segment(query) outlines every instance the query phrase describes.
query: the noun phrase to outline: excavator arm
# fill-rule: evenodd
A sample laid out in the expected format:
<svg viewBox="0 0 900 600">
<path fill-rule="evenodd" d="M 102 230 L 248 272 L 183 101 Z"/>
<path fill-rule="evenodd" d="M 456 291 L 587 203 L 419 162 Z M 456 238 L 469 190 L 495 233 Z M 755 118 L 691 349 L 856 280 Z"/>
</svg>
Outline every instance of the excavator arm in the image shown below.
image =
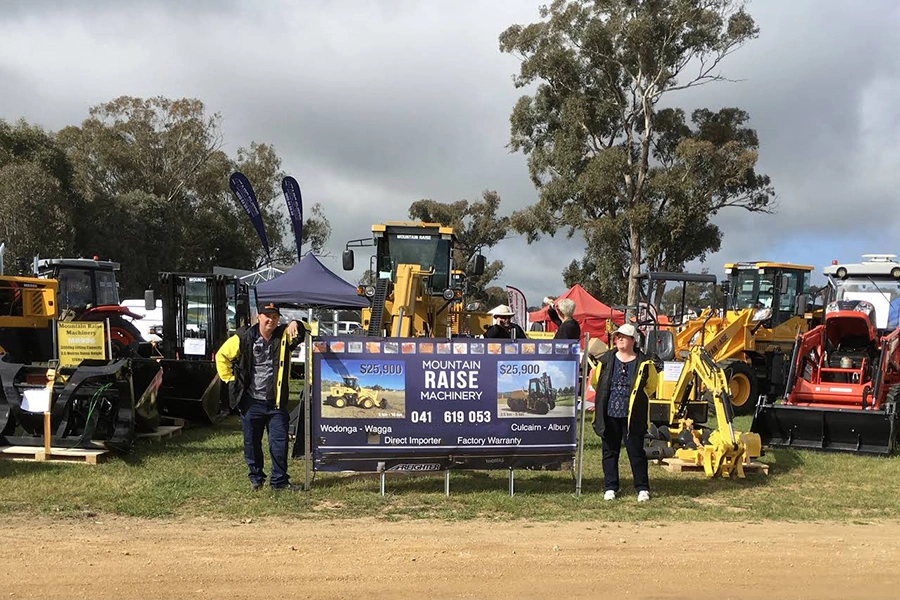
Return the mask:
<svg viewBox="0 0 900 600">
<path fill-rule="evenodd" d="M 672 401 L 678 403 L 676 414 L 677 424 L 669 427 L 668 439 L 685 441 L 684 432 L 690 432 L 692 443 L 685 444 L 675 451 L 675 456 L 682 460 L 703 466 L 707 477 L 744 477 L 743 464 L 747 456 L 759 456 L 761 443 L 757 435 L 736 432 L 734 428 L 734 413 L 730 398 L 728 382 L 724 370 L 713 361 L 704 347 L 697 345 L 691 347 L 685 359 L 683 368 L 672 393 Z M 692 390 L 706 390 L 711 397 L 716 419 L 716 428 L 706 436 L 695 428 L 692 420 L 685 418 Z"/>
</svg>

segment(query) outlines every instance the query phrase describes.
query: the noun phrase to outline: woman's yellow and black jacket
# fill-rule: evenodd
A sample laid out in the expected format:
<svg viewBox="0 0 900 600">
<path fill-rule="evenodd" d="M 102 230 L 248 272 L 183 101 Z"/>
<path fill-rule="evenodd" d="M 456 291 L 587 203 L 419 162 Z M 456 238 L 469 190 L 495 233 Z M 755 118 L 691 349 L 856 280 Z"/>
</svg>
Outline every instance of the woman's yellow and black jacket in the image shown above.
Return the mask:
<svg viewBox="0 0 900 600">
<path fill-rule="evenodd" d="M 657 383 L 657 370 L 653 361 L 646 355 L 639 351 L 636 356 L 637 366 L 632 375 L 628 414 L 628 430 L 630 434 L 642 435 L 646 433 L 649 427 L 649 398 L 655 395 Z M 605 426 L 603 417 L 606 413 L 606 408 L 610 393 L 611 378 L 616 350 L 612 348 L 601 357 L 592 373 L 590 381 L 595 390 L 595 409 L 592 424 L 594 431 L 598 436 L 603 434 Z"/>
<path fill-rule="evenodd" d="M 252 376 L 252 345 L 259 332 L 257 324 L 241 328 L 222 345 L 216 355 L 216 365 L 219 378 L 228 384 L 231 409 L 238 407 L 242 415 L 248 407 L 240 404 L 248 400 L 243 395 Z M 274 373 L 276 378 L 275 395 L 276 407 L 286 409 L 289 396 L 289 388 L 291 353 L 303 339 L 301 334 L 290 340 L 286 332 L 287 325 L 279 325 L 273 332 L 272 337 L 278 344 L 278 350 L 274 356 Z M 302 323 L 298 323 L 300 334 L 304 331 Z"/>
</svg>

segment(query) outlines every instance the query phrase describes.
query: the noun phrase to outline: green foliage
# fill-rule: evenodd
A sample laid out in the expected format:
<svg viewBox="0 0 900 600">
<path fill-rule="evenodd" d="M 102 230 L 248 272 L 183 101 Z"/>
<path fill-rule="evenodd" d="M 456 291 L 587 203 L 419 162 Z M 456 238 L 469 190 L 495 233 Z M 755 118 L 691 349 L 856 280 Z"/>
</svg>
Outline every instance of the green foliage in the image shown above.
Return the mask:
<svg viewBox="0 0 900 600">
<path fill-rule="evenodd" d="M 46 256 L 68 254 L 73 248 L 73 217 L 80 201 L 72 188 L 72 170 L 66 156 L 57 146 L 51 134 L 22 120 L 12 126 L 0 119 L 0 240 L 7 244 L 6 264 L 9 271 L 14 271 L 16 263 L 21 260 L 29 262 L 36 253 Z"/>
<path fill-rule="evenodd" d="M 419 200 L 411 204 L 409 211 L 410 218 L 424 222 L 439 223 L 453 228 L 458 240 L 454 256 L 454 268 L 466 272 L 470 270 L 468 266 L 474 257 L 493 247 L 505 238 L 509 225 L 509 217 L 496 217 L 502 198 L 494 191 L 487 190 L 482 193 L 482 200 L 469 203 L 468 199 L 450 203 L 442 203 L 428 199 Z M 504 266 L 502 261 L 496 260 L 486 265 L 483 275 L 478 277 L 470 276 L 467 281 L 468 295 L 473 299 L 488 303 L 494 300 L 496 295 L 487 291 L 487 286 L 498 277 Z M 506 290 L 502 290 L 502 303 L 507 303 Z"/>
<path fill-rule="evenodd" d="M 262 261 L 263 251 L 251 224 L 228 186 L 229 175 L 239 169 L 254 183 L 274 260 L 289 262 L 294 258 L 293 237 L 286 235 L 288 225 L 280 188 L 281 160 L 271 145 L 254 142 L 247 148 L 238 148 L 236 160 L 222 152 L 221 115 L 207 115 L 204 104 L 197 99 L 137 98 L 124 96 L 89 109 L 89 117 L 78 126 L 66 127 L 56 135 L 73 168 L 73 186 L 84 200 L 75 230 L 75 251 L 84 256 L 98 255 L 121 262 L 120 284 L 122 295 L 138 295 L 156 280 L 160 270 L 208 272 L 216 265 L 252 269 Z M 304 237 L 315 250 L 320 249 L 331 231 L 319 205 L 315 205 L 306 223 Z"/>
<path fill-rule="evenodd" d="M 686 262 L 718 249 L 722 233 L 709 219 L 725 207 L 740 207 L 752 212 L 768 211 L 773 192 L 768 178 L 755 173 L 758 143 L 754 130 L 746 128 L 747 114 L 739 109 L 696 110 L 688 127 L 682 110 L 656 108 L 664 94 L 724 79 L 719 72 L 721 60 L 758 34 L 755 24 L 740 2 L 729 0 L 557 0 L 541 10 L 542 22 L 511 26 L 500 35 L 500 50 L 522 58 L 516 86 L 535 90 L 519 99 L 511 114 L 511 149 L 527 154 L 531 179 L 539 192 L 539 202 L 511 216 L 511 225 L 531 242 L 563 230 L 568 237 L 580 231 L 587 243 L 584 258 L 569 265 L 564 274 L 567 284 L 580 282 L 592 293 L 611 302 L 636 301 L 633 277 L 644 266 L 652 269 L 681 270 Z"/>
</svg>

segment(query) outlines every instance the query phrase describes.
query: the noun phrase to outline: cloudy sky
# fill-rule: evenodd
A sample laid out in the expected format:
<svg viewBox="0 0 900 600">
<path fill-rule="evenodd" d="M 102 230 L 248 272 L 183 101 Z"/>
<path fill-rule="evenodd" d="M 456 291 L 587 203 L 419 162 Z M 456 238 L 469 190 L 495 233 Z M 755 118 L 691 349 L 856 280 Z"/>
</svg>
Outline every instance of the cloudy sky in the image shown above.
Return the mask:
<svg viewBox="0 0 900 600">
<path fill-rule="evenodd" d="M 511 84 L 519 62 L 498 50 L 498 35 L 511 24 L 538 20 L 538 0 L 342 0 L 297 2 L 261 0 L 128 1 L 0 0 L 0 119 L 23 118 L 52 130 L 83 121 L 89 107 L 121 95 L 201 98 L 210 112 L 221 112 L 228 154 L 254 140 L 274 144 L 286 171 L 300 181 L 305 203 L 322 202 L 333 229 L 325 263 L 354 282 L 361 273 L 341 273 L 339 255 L 346 240 L 368 236 L 371 223 L 406 219 L 409 203 L 424 197 L 444 202 L 478 198 L 485 188 L 499 191 L 504 215 L 535 202 L 536 194 L 528 179 L 525 156 L 508 153 L 509 113 L 520 93 Z M 737 106 L 748 110 L 761 142 L 759 170 L 770 175 L 778 194 L 778 214 L 757 216 L 736 209 L 715 219 L 725 233 L 722 250 L 708 259 L 706 266 L 719 275 L 726 260 L 782 260 L 821 267 L 834 259 L 854 263 L 866 252 L 900 253 L 900 109 L 900 56 L 895 39 L 900 26 L 900 5 L 894 0 L 753 0 L 748 7 L 761 29 L 760 36 L 727 60 L 723 73 L 739 82 L 706 86 L 670 97 L 666 102 L 683 108 Z M 532 305 L 565 289 L 559 272 L 582 253 L 582 240 L 556 237 L 528 246 L 520 237 L 510 237 L 489 254 L 507 263 L 499 283 L 520 287 Z"/>
</svg>

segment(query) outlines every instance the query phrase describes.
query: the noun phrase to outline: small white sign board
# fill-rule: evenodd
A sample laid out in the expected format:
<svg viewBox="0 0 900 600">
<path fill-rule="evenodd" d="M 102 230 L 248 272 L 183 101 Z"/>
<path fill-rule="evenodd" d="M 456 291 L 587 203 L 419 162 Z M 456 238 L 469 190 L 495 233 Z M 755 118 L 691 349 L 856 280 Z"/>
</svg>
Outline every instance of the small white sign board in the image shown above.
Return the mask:
<svg viewBox="0 0 900 600">
<path fill-rule="evenodd" d="M 183 349 L 185 355 L 206 355 L 206 338 L 185 338 Z"/>
<path fill-rule="evenodd" d="M 663 376 L 663 380 L 666 381 L 676 382 L 680 376 L 684 366 L 684 363 L 675 361 L 668 361 L 664 363 Z"/>
<path fill-rule="evenodd" d="M 50 394 L 49 390 L 45 388 L 39 389 L 27 389 L 23 391 L 22 396 L 21 408 L 25 411 L 33 413 L 41 413 L 48 412 L 50 408 Z"/>
</svg>

